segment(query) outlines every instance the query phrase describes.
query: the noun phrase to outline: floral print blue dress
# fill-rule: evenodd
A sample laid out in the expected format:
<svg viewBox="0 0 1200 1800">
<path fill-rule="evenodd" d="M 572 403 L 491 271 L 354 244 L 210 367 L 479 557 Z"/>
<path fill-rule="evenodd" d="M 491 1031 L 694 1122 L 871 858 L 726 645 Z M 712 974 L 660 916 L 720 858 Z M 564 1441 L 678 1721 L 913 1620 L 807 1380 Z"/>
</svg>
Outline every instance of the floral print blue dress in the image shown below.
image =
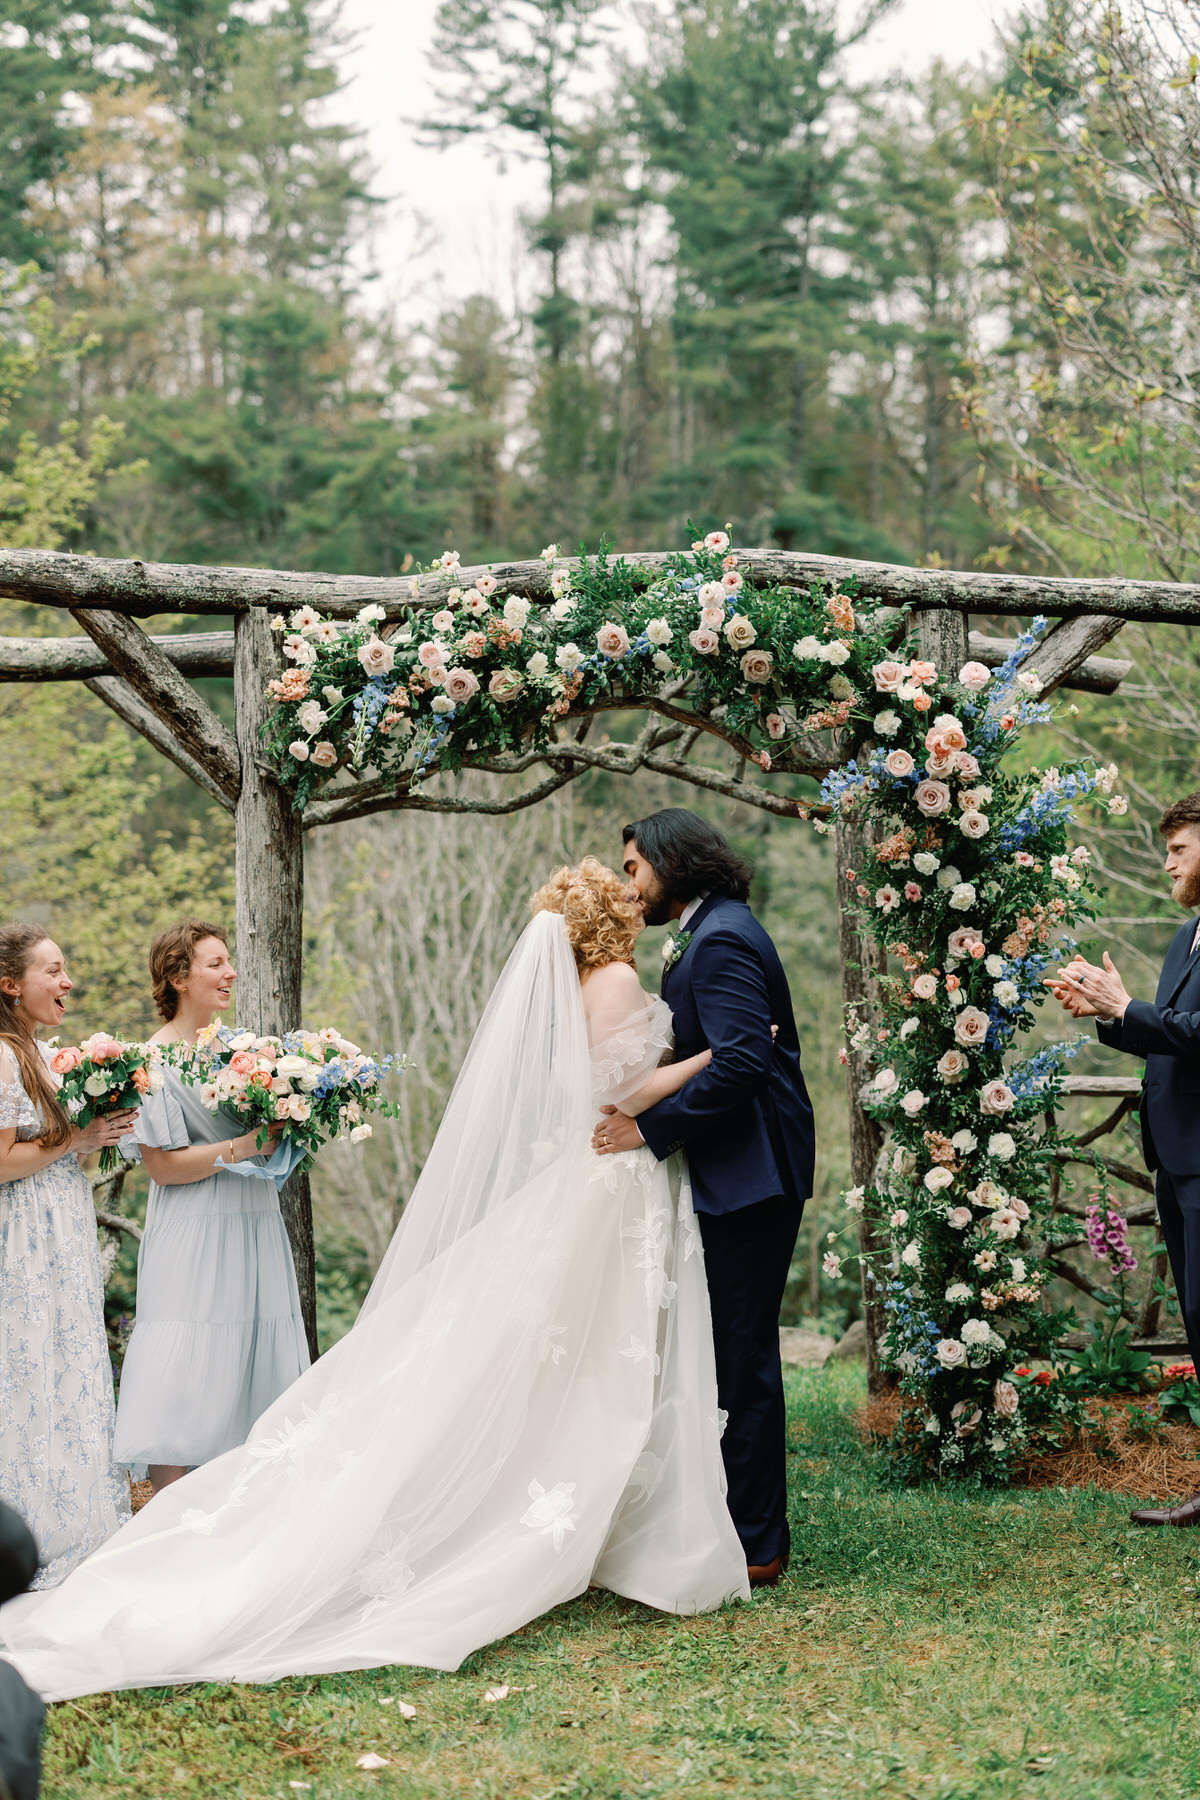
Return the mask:
<svg viewBox="0 0 1200 1800">
<path fill-rule="evenodd" d="M 33 1586 L 53 1587 L 130 1517 L 128 1478 L 113 1466 L 114 1384 L 104 1326 L 102 1277 L 91 1187 L 75 1155 L 68 1152 L 29 1177 L 0 1184 L 0 1497 L 24 1519 L 38 1543 L 42 1564 Z M 0 1129 L 15 1127 L 19 1141 L 34 1139 L 43 1127 L 38 1111 L 23 1087 L 15 1057 L 6 1045 L 0 1045 Z"/>
</svg>

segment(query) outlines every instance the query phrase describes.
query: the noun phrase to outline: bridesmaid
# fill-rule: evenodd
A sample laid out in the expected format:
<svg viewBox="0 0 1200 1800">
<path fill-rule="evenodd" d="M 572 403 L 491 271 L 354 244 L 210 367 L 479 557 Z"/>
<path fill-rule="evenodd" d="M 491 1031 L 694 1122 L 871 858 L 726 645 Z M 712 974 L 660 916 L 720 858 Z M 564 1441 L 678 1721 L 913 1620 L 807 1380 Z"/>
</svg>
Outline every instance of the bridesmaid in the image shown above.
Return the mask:
<svg viewBox="0 0 1200 1800">
<path fill-rule="evenodd" d="M 118 1141 L 137 1116 L 131 1111 L 113 1113 L 81 1130 L 72 1125 L 57 1097 L 58 1080 L 49 1066 L 50 1052 L 34 1035 L 38 1027 L 61 1028 L 65 997 L 72 987 L 61 951 L 40 926 L 16 923 L 0 926 L 0 1496 L 26 1521 L 38 1544 L 43 1563 L 32 1585 L 54 1587 L 129 1516 L 129 1484 L 113 1463 L 113 1378 L 104 1324 L 103 1288 L 91 1187 L 78 1159 Z"/>
<path fill-rule="evenodd" d="M 274 1182 L 219 1169 L 214 1165 L 256 1159 L 256 1133 L 240 1131 L 235 1116 L 207 1110 L 198 1092 L 168 1067 L 164 1088 L 141 1107 L 134 1133 L 151 1182 L 145 1229 L 139 1255 L 136 1319 L 121 1374 L 114 1457 L 133 1471 L 146 1467 L 156 1492 L 194 1467 L 244 1443 L 255 1420 L 310 1364 L 294 1267 Z M 156 1008 L 165 1022 L 152 1043 L 195 1043 L 199 1030 L 228 1007 L 235 975 L 222 928 L 192 918 L 161 933 L 150 950 L 150 970 Z"/>
</svg>

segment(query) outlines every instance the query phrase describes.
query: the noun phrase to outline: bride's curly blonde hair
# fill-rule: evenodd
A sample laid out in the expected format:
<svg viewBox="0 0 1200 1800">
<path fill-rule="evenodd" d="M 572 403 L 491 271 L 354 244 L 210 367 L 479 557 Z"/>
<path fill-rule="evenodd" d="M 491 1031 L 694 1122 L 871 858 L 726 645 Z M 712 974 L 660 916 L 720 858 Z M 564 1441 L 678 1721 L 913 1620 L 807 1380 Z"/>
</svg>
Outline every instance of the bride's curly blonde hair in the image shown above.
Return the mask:
<svg viewBox="0 0 1200 1800">
<path fill-rule="evenodd" d="M 633 963 L 634 944 L 644 924 L 640 909 L 626 898 L 627 880 L 590 855 L 575 866 L 561 866 L 531 900 L 531 913 L 552 912 L 562 914 L 580 974 L 616 962 Z"/>
</svg>

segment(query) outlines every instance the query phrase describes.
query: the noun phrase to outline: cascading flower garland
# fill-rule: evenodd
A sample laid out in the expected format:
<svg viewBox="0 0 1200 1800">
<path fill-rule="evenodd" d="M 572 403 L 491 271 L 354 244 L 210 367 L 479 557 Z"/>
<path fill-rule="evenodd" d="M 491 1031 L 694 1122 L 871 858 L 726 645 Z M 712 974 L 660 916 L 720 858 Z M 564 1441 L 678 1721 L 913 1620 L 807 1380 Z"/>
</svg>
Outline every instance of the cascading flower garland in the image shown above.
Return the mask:
<svg viewBox="0 0 1200 1800">
<path fill-rule="evenodd" d="M 1046 625 L 1037 620 L 995 675 L 975 661 L 954 672 L 890 656 L 898 614 L 836 587 L 758 587 L 744 580 L 726 533 L 713 532 L 652 577 L 605 552 L 569 570 L 553 544 L 544 553 L 552 599 L 501 598 L 489 573 L 463 587 L 455 551 L 439 559 L 443 603 L 381 636 L 382 608 L 367 605 L 350 625 L 327 619 L 308 606 L 275 620 L 289 667 L 267 687 L 275 708 L 265 741 L 297 809 L 343 766 L 409 782 L 520 747 L 546 747 L 557 722 L 609 700 L 670 696 L 712 719 L 766 770 L 802 733 L 855 727 L 862 748 L 823 784 L 831 814 L 871 815 L 882 833 L 854 880 L 865 928 L 887 951 L 893 971 L 881 977 L 874 1016 L 849 1019 L 850 1046 L 872 1050 L 877 1066 L 862 1100 L 892 1133 L 886 1176 L 844 1196 L 852 1214 L 871 1209 L 890 1235 L 888 1264 L 867 1274 L 883 1284 L 888 1326 L 884 1347 L 908 1403 L 893 1448 L 905 1469 L 998 1483 L 1029 1437 L 1015 1365 L 1052 1348 L 1064 1325 L 1044 1304 L 1037 1246 L 1053 1234 L 1048 1204 L 1051 1151 L 1035 1124 L 1054 1107 L 1069 1043 L 1008 1061 L 1013 1038 L 1029 1028 L 1047 967 L 1071 949 L 1070 926 L 1091 913 L 1090 854 L 1067 839 L 1076 801 L 1097 793 L 1118 813 L 1114 767 L 1077 766 L 1009 776 L 1001 766 L 1025 727 L 1048 718 L 1036 672 L 1021 666 Z M 838 1275 L 842 1258 L 830 1249 L 825 1270 Z"/>
<path fill-rule="evenodd" d="M 763 770 L 802 733 L 841 727 L 863 709 L 871 672 L 896 628 L 896 613 L 864 607 L 850 595 L 820 587 L 753 586 L 739 572 L 725 532 L 713 532 L 646 584 L 644 572 L 603 552 L 572 572 L 552 544 L 543 553 L 553 599 L 543 606 L 520 597 L 499 598 L 495 578 L 485 573 L 463 588 L 457 552 L 447 552 L 435 567 L 445 583 L 441 606 L 381 637 L 382 607 L 366 606 L 351 625 L 329 620 L 307 605 L 273 621 L 290 667 L 267 687 L 276 708 L 265 738 L 276 765 L 300 809 L 318 784 L 346 765 L 416 782 L 428 774 L 461 767 L 465 759 L 548 745 L 555 723 L 610 696 L 652 697 L 688 688 L 687 705 L 708 715 L 721 708 L 722 730 L 741 738 Z"/>
<path fill-rule="evenodd" d="M 1029 1438 L 1013 1366 L 1049 1350 L 1065 1327 L 1043 1303 L 1038 1247 L 1047 1234 L 1052 1146 L 1034 1126 L 1053 1107 L 1074 1042 L 1053 1045 L 1010 1063 L 1005 1055 L 1044 997 L 1043 973 L 1073 948 L 1069 928 L 1092 913 L 1089 851 L 1068 841 L 1076 800 L 1096 792 L 1118 813 L 1126 802 L 1112 793 L 1116 767 L 1055 767 L 1009 776 L 1001 766 L 1022 728 L 1048 718 L 1036 671 L 1017 667 L 1045 626 L 1039 619 L 996 673 L 971 661 L 947 681 L 930 663 L 883 660 L 872 672 L 880 708 L 873 722 L 874 747 L 825 783 L 835 811 L 873 817 L 880 833 L 854 880 L 864 929 L 887 950 L 893 972 L 880 976 L 875 1017 L 849 1019 L 850 1048 L 871 1051 L 877 1066 L 862 1099 L 892 1135 L 886 1170 L 875 1186 L 844 1195 L 851 1212 L 871 1211 L 891 1241 L 889 1264 L 869 1274 L 883 1285 L 887 1327 L 884 1349 L 908 1402 L 893 1445 L 907 1468 L 999 1482 Z"/>
</svg>

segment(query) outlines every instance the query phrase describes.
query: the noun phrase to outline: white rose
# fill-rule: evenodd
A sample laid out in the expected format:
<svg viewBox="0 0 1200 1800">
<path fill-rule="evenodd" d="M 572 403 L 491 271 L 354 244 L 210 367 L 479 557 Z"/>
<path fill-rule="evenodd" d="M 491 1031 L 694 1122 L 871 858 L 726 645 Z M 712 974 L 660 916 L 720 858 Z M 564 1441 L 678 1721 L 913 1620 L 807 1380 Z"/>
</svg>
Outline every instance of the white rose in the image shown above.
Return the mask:
<svg viewBox="0 0 1200 1800">
<path fill-rule="evenodd" d="M 806 661 L 811 660 L 822 660 L 822 644 L 813 636 L 807 636 L 792 644 L 792 655 L 798 660 Z"/>
<path fill-rule="evenodd" d="M 431 702 L 432 710 L 436 715 L 444 715 L 455 711 L 455 704 L 453 700 L 444 694 L 436 694 Z"/>
<path fill-rule="evenodd" d="M 673 672 L 676 666 L 668 652 L 660 650 L 655 653 L 652 658 L 652 663 L 656 670 L 663 674 L 669 674 Z"/>
<path fill-rule="evenodd" d="M 549 662 L 545 653 L 540 651 L 533 654 L 527 661 L 525 666 L 528 673 L 538 679 L 544 678 L 549 673 Z"/>
<path fill-rule="evenodd" d="M 505 603 L 503 609 L 503 618 L 511 629 L 522 629 L 527 622 L 531 608 L 531 601 L 519 596 L 511 596 Z"/>
<path fill-rule="evenodd" d="M 926 1173 L 924 1180 L 924 1186 L 931 1193 L 936 1194 L 943 1191 L 953 1184 L 954 1177 L 950 1171 L 941 1165 L 936 1165 Z"/>
<path fill-rule="evenodd" d="M 915 1117 L 926 1104 L 926 1096 L 918 1089 L 913 1089 L 906 1093 L 902 1098 L 900 1103 L 902 1108 L 909 1117 Z"/>
<path fill-rule="evenodd" d="M 573 643 L 568 643 L 558 648 L 555 653 L 555 663 L 559 670 L 569 674 L 574 672 L 584 660 L 584 654 L 578 646 Z"/>
<path fill-rule="evenodd" d="M 929 852 L 918 852 L 913 857 L 913 863 L 918 872 L 926 876 L 934 874 L 940 868 L 940 859 L 935 855 Z"/>
<path fill-rule="evenodd" d="M 955 865 L 947 865 L 939 869 L 936 884 L 939 890 L 947 891 L 958 885 L 961 881 L 961 873 Z"/>
<path fill-rule="evenodd" d="M 901 1263 L 908 1267 L 915 1268 L 919 1267 L 921 1259 L 919 1244 L 913 1239 L 905 1247 L 900 1256 Z"/>
<path fill-rule="evenodd" d="M 895 1093 L 899 1084 L 898 1077 L 894 1069 L 887 1067 L 877 1072 L 870 1084 L 873 1096 L 877 1098 L 885 1098 Z"/>
<path fill-rule="evenodd" d="M 1001 1132 L 992 1135 L 988 1142 L 987 1153 L 992 1159 L 1004 1162 L 1012 1160 L 1016 1153 L 1016 1142 L 1008 1132 Z"/>
<path fill-rule="evenodd" d="M 353 1127 L 349 1135 L 351 1143 L 358 1143 L 370 1138 L 372 1134 L 372 1128 L 369 1124 L 363 1123 Z"/>
<path fill-rule="evenodd" d="M 988 1345 L 992 1334 L 991 1328 L 985 1319 L 967 1319 L 961 1327 L 962 1342 L 970 1349 Z"/>
<path fill-rule="evenodd" d="M 937 1359 L 943 1368 L 951 1369 L 960 1367 L 966 1359 L 966 1350 L 964 1344 L 956 1339 L 943 1339 L 938 1343 L 936 1351 Z"/>
<path fill-rule="evenodd" d="M 840 639 L 835 639 L 823 647 L 822 659 L 838 668 L 850 659 L 851 653 L 850 646 Z"/>
<path fill-rule="evenodd" d="M 976 899 L 976 890 L 973 884 L 966 882 L 961 882 L 954 887 L 950 893 L 948 904 L 953 909 L 963 911 L 969 910 L 974 906 Z"/>
<path fill-rule="evenodd" d="M 877 735 L 884 738 L 889 738 L 895 735 L 900 729 L 902 721 L 899 715 L 891 710 L 885 710 L 876 716 L 874 722 L 874 730 Z M 937 859 L 933 859 L 935 867 Z"/>
<path fill-rule="evenodd" d="M 575 598 L 564 597 L 557 600 L 549 609 L 551 618 L 558 622 L 564 621 L 571 616 L 576 606 Z"/>
<path fill-rule="evenodd" d="M 985 971 L 994 981 L 1002 976 L 1004 964 L 1003 958 L 995 952 L 986 957 L 984 964 Z"/>
<path fill-rule="evenodd" d="M 997 1003 L 1004 1009 L 1010 1009 L 1018 1005 L 1020 1001 L 1020 992 L 1018 986 L 1010 980 L 1001 980 L 995 986 L 993 991 Z"/>
<path fill-rule="evenodd" d="M 966 1283 L 956 1282 L 947 1287 L 945 1294 L 946 1301 L 950 1303 L 964 1303 L 971 1300 L 974 1291 Z"/>
<path fill-rule="evenodd" d="M 666 646 L 671 642 L 674 634 L 670 625 L 664 618 L 658 618 L 649 621 L 645 628 L 645 635 L 649 642 L 657 646 Z"/>
</svg>

